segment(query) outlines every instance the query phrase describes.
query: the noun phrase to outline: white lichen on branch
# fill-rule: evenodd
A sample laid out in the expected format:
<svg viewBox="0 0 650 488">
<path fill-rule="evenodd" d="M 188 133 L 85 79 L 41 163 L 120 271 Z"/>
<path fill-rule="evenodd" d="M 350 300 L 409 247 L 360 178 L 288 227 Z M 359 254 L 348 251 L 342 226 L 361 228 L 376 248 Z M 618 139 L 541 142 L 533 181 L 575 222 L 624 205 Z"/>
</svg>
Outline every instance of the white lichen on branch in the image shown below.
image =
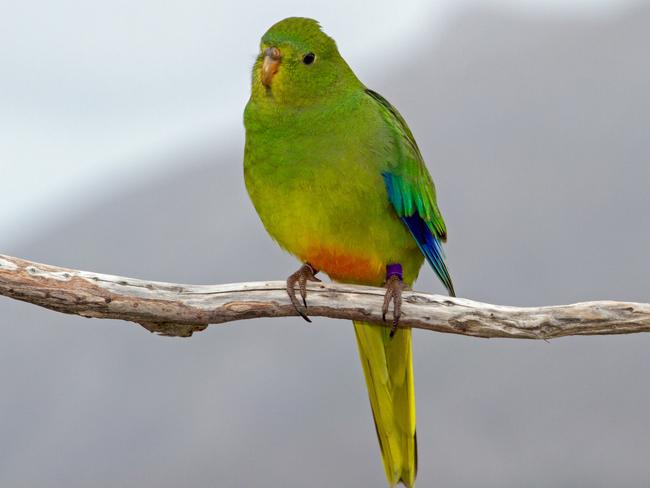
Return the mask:
<svg viewBox="0 0 650 488">
<path fill-rule="evenodd" d="M 284 282 L 278 281 L 229 284 L 223 285 L 187 285 L 148 281 L 69 269 L 32 262 L 0 254 L 0 294 L 57 311 L 86 317 L 119 319 L 138 323 L 153 332 L 175 336 L 189 336 L 194 332 L 205 329 L 208 325 L 261 317 L 284 317 L 297 315 L 287 296 Z M 494 305 L 465 299 L 413 292 L 404 292 L 400 326 L 488 338 L 504 337 L 509 338 L 548 339 L 572 335 L 596 335 L 650 332 L 650 304 L 628 302 L 602 301 L 543 307 L 518 307 Z M 309 283 L 308 288 L 309 315 L 382 323 L 381 311 L 384 289 L 356 285 Z"/>
</svg>

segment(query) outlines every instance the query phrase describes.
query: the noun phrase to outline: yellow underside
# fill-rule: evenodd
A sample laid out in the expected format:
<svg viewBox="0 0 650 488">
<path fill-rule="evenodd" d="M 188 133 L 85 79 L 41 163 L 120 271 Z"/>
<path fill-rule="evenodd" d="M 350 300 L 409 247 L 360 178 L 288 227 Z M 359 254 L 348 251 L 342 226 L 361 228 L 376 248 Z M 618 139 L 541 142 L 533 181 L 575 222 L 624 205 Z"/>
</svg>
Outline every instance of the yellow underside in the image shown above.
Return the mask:
<svg viewBox="0 0 650 488">
<path fill-rule="evenodd" d="M 393 337 L 389 337 L 390 327 L 360 322 L 354 322 L 360 357 L 364 372 L 387 479 L 391 488 L 401 481 L 407 488 L 414 485 L 417 468 L 417 452 L 415 422 L 415 399 L 413 379 L 411 329 L 398 329 Z"/>
</svg>

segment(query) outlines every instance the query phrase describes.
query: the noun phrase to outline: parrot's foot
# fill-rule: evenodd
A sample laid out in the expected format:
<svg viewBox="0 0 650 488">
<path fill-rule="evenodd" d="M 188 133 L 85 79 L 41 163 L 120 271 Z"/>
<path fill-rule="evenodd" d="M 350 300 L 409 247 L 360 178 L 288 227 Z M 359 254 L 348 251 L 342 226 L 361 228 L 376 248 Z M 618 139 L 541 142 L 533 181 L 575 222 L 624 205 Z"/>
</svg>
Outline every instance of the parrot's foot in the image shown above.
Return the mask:
<svg viewBox="0 0 650 488">
<path fill-rule="evenodd" d="M 305 263 L 300 269 L 287 278 L 287 292 L 292 303 L 297 311 L 307 322 L 312 322 L 306 314 L 307 308 L 306 297 L 307 293 L 306 286 L 307 281 L 318 282 L 322 281 L 314 276 L 318 273 L 309 263 Z M 301 305 L 296 296 L 295 287 L 295 283 L 298 283 L 302 303 Z"/>
<path fill-rule="evenodd" d="M 390 335 L 391 339 L 396 332 L 401 314 L 402 296 L 402 292 L 407 288 L 403 281 L 402 274 L 402 268 L 400 264 L 389 264 L 387 267 L 387 278 L 385 286 L 387 290 L 385 294 L 382 310 L 382 317 L 385 322 L 391 301 L 393 302 L 393 320 Z"/>
</svg>

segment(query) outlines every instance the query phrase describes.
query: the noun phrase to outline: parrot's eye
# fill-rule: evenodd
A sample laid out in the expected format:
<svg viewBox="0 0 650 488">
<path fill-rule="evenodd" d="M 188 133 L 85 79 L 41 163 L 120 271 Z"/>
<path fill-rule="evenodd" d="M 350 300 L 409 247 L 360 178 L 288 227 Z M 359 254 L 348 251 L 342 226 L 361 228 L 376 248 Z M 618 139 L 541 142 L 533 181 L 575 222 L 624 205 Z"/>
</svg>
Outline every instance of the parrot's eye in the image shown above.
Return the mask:
<svg viewBox="0 0 650 488">
<path fill-rule="evenodd" d="M 309 65 L 313 63 L 315 60 L 315 54 L 311 52 L 306 54 L 303 57 L 303 62 L 305 65 Z"/>
</svg>

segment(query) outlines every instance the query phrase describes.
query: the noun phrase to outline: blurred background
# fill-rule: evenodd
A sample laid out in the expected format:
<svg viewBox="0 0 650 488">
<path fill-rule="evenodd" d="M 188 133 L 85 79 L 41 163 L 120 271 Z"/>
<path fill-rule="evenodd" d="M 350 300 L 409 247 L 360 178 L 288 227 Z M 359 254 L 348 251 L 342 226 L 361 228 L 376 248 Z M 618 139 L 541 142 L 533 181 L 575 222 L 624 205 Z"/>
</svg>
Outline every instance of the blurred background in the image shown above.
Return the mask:
<svg viewBox="0 0 650 488">
<path fill-rule="evenodd" d="M 0 252 L 56 265 L 155 280 L 197 283 L 217 283 L 284 278 L 298 266 L 294 259 L 280 251 L 265 233 L 245 193 L 242 174 L 243 131 L 241 115 L 248 96 L 250 71 L 262 32 L 282 17 L 300 15 L 318 18 L 362 80 L 394 103 L 409 122 L 436 182 L 450 237 L 445 249 L 459 296 L 501 304 L 540 305 L 604 299 L 650 302 L 650 61 L 650 2 L 611 0 L 414 1 L 407 3 L 330 0 L 307 7 L 297 0 L 228 2 L 191 0 L 182 3 L 43 1 L 4 1 L 0 22 Z M 157 337 L 132 324 L 66 316 L 0 297 L 0 487 L 174 487 L 178 486 L 279 487 L 385 486 L 385 481 L 351 324 L 318 318 L 309 327 L 300 319 L 257 320 L 213 327 L 188 339 Z M 414 349 L 420 456 L 419 487 L 642 487 L 650 481 L 650 335 L 568 338 L 545 342 L 481 339 L 414 331 Z M 420 291 L 443 292 L 429 269 L 416 284 Z"/>
</svg>

